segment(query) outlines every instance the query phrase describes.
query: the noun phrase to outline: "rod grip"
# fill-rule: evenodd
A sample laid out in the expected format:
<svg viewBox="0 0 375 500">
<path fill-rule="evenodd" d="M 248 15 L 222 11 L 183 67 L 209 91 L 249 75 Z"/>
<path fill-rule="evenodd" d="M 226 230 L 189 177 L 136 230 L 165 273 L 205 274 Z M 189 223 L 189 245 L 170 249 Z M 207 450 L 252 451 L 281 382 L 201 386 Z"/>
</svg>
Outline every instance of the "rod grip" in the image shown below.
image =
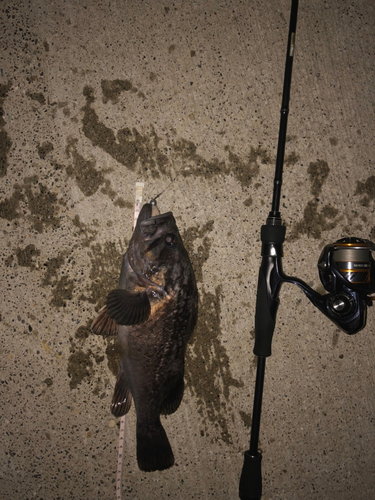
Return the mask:
<svg viewBox="0 0 375 500">
<path fill-rule="evenodd" d="M 244 452 L 244 463 L 240 480 L 239 489 L 239 498 L 242 500 L 260 500 L 262 493 L 262 486 L 261 463 L 262 456 L 259 452 L 255 455 L 251 455 L 249 451 Z"/>
<path fill-rule="evenodd" d="M 261 267 L 259 272 L 256 304 L 255 323 L 255 335 L 254 354 L 260 357 L 267 357 L 271 356 L 271 344 L 276 322 L 276 316 L 279 303 L 278 299 L 272 298 L 267 281 L 267 278 L 264 273 L 265 269 Z"/>
</svg>

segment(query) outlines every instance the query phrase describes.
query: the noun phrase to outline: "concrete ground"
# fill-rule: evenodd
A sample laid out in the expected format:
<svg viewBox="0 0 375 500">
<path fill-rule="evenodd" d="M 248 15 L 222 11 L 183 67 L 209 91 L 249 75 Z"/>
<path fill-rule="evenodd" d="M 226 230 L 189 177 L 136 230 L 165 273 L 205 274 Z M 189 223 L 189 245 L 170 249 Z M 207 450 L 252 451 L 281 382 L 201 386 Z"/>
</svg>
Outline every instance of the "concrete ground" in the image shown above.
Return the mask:
<svg viewBox="0 0 375 500">
<path fill-rule="evenodd" d="M 135 414 L 132 408 L 127 420 L 123 499 L 236 499 L 244 452 L 249 442 L 255 374 L 253 339 L 256 284 L 260 257 L 259 231 L 270 209 L 290 6 L 290 0 L 264 1 L 84 1 L 3 0 L 1 4 L 0 103 L 1 283 L 3 299 L 1 307 L 1 499 L 115 499 L 118 424 L 109 410 L 117 367 L 116 341 L 92 335 L 88 329 L 109 290 L 117 284 L 121 258 L 131 235 L 136 181 L 144 182 L 146 201 L 166 189 L 157 202 L 162 211 L 173 211 L 195 269 L 200 296 L 200 319 L 187 353 L 186 390 L 181 408 L 164 422 L 176 456 L 176 465 L 165 472 L 143 473 L 138 470 L 135 454 Z M 300 1 L 296 41 L 281 212 L 287 228 L 283 269 L 321 290 L 316 264 L 323 246 L 347 235 L 375 240 L 375 199 L 374 152 L 375 119 L 374 36 L 375 9 L 373 0 Z M 375 498 L 375 334 L 375 310 L 369 309 L 366 329 L 351 337 L 340 331 L 314 307 L 295 286 L 283 286 L 272 355 L 267 361 L 260 444 L 263 455 L 263 499 L 346 500 Z"/>
</svg>

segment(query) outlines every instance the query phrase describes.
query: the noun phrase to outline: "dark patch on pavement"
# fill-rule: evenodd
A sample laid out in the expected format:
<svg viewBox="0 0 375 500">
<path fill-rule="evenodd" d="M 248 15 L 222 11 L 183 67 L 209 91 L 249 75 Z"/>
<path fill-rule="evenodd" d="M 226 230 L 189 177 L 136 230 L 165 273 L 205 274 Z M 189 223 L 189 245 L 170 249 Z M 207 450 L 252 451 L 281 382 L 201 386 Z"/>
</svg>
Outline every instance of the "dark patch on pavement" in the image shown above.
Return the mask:
<svg viewBox="0 0 375 500">
<path fill-rule="evenodd" d="M 322 188 L 329 174 L 330 169 L 327 162 L 322 160 L 318 160 L 315 162 L 310 162 L 308 169 L 308 174 L 310 179 L 311 185 L 311 191 L 312 195 L 317 196 L 321 193 Z"/>
<path fill-rule="evenodd" d="M 371 200 L 375 200 L 375 174 L 367 178 L 365 182 L 357 181 L 357 186 L 354 195 L 362 196 L 361 203 L 363 206 L 368 207 Z"/>
<path fill-rule="evenodd" d="M 115 80 L 102 80 L 101 85 L 103 96 L 103 103 L 107 103 L 109 100 L 113 103 L 118 103 L 119 97 L 122 92 L 126 91 L 137 92 L 138 90 L 137 88 L 133 87 L 132 83 L 128 80 L 121 80 L 117 79 Z"/>
<path fill-rule="evenodd" d="M 194 271 L 195 277 L 197 282 L 203 282 L 203 266 L 208 259 L 211 246 L 211 239 L 206 235 L 213 230 L 214 222 L 212 219 L 202 226 L 191 227 L 185 230 L 181 235 L 185 247 L 189 255 Z M 197 248 L 195 244 L 196 240 L 203 240 L 198 246 Z"/>
<path fill-rule="evenodd" d="M 232 444 L 232 438 L 229 431 L 229 426 L 231 419 L 233 422 L 233 411 L 230 401 L 230 387 L 243 387 L 243 382 L 234 378 L 231 373 L 229 359 L 225 348 L 221 341 L 222 332 L 221 325 L 221 304 L 222 294 L 221 287 L 217 287 L 214 294 L 201 289 L 200 293 L 198 323 L 191 342 L 191 346 L 187 348 L 186 363 L 186 384 L 197 401 L 198 411 L 203 419 L 204 433 L 214 441 L 219 439 L 228 444 Z"/>
<path fill-rule="evenodd" d="M 323 206 L 320 212 L 318 210 L 318 202 L 310 200 L 304 210 L 303 218 L 298 222 L 293 225 L 287 239 L 293 240 L 296 239 L 305 233 L 309 237 L 320 239 L 322 231 L 328 231 L 334 229 L 338 222 L 338 220 L 334 220 L 340 211 L 329 204 Z"/>
<path fill-rule="evenodd" d="M 0 84 L 0 177 L 4 177 L 7 173 L 8 163 L 8 155 L 12 145 L 12 142 L 8 134 L 4 128 L 6 123 L 4 119 L 4 103 L 9 91 L 11 88 L 11 83 L 6 84 Z"/>
</svg>

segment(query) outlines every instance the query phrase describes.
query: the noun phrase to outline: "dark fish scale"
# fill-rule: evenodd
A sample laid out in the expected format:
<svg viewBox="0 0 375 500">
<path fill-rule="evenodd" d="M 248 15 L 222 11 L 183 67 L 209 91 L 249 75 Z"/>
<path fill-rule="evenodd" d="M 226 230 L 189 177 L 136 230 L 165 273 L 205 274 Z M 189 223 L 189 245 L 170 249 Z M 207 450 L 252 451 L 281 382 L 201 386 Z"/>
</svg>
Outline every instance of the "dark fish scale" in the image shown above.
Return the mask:
<svg viewBox="0 0 375 500">
<path fill-rule="evenodd" d="M 197 305 L 198 295 L 193 270 L 179 233 L 175 220 L 171 212 L 153 217 L 151 204 L 145 204 L 142 209 L 128 249 L 124 256 L 118 288 L 108 295 L 106 306 L 92 325 L 92 331 L 108 336 L 107 327 L 113 329 L 114 321 L 118 326 L 118 336 L 122 351 L 119 374 L 110 411 L 116 416 L 123 416 L 129 409 L 133 398 L 137 415 L 137 458 L 140 469 L 145 471 L 162 470 L 174 465 L 174 457 L 168 439 L 160 421 L 160 414 L 168 415 L 176 411 L 182 399 L 184 390 L 184 359 L 187 343 L 197 321 Z"/>
</svg>

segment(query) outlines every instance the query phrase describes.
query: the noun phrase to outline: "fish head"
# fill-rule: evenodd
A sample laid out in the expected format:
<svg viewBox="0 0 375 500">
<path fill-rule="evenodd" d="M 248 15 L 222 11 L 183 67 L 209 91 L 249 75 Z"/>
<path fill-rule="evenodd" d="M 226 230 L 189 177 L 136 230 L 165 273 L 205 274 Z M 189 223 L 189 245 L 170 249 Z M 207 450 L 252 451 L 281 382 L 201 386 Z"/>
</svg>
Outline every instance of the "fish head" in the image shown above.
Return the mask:
<svg viewBox="0 0 375 500">
<path fill-rule="evenodd" d="M 129 259 L 132 266 L 136 272 L 161 285 L 166 285 L 167 271 L 178 265 L 181 260 L 182 254 L 186 254 L 172 211 L 160 215 L 159 210 L 155 210 L 155 206 L 147 203 L 143 205 L 142 209 L 139 215 L 130 246 Z"/>
</svg>

